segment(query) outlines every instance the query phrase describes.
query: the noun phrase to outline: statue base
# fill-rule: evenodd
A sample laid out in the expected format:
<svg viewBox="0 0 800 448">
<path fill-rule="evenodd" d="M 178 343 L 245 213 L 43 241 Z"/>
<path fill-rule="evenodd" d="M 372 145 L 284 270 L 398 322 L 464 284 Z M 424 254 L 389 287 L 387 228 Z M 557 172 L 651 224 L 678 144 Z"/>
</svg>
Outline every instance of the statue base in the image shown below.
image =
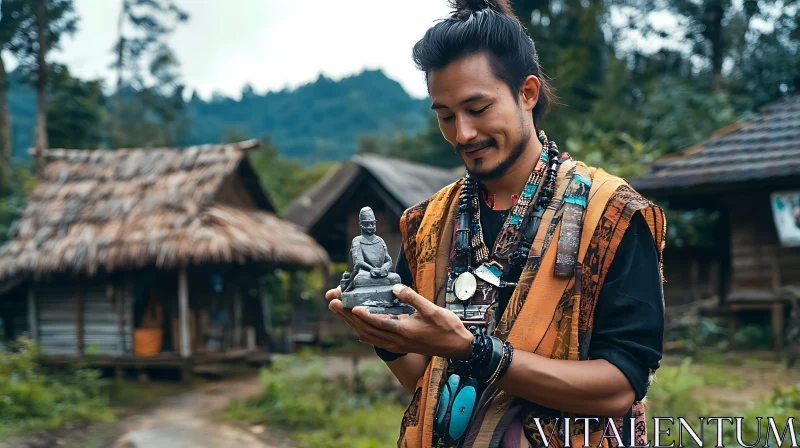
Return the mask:
<svg viewBox="0 0 800 448">
<path fill-rule="evenodd" d="M 385 285 L 383 286 L 375 286 L 359 287 L 352 291 L 342 293 L 342 304 L 345 309 L 351 309 L 357 306 L 366 307 L 371 314 L 389 314 L 393 315 L 412 314 L 416 311 L 409 305 L 402 302 L 394 296 L 391 285 Z"/>
</svg>

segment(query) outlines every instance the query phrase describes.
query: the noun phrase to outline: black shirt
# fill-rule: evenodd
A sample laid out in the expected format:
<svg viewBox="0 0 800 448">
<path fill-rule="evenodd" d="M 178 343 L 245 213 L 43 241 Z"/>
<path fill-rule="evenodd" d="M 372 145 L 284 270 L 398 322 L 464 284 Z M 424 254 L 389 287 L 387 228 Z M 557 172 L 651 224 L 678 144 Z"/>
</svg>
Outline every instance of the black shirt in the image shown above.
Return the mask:
<svg viewBox="0 0 800 448">
<path fill-rule="evenodd" d="M 636 213 L 622 238 L 599 295 L 594 316 L 594 324 L 590 340 L 588 355 L 590 359 L 605 359 L 620 369 L 629 381 L 639 401 L 645 396 L 648 386 L 649 370 L 659 368 L 663 350 L 664 310 L 657 251 L 646 222 L 640 213 Z M 481 223 L 484 241 L 491 251 L 508 214 L 508 210 L 492 210 L 481 201 Z M 404 253 L 401 249 L 395 269 L 404 284 L 409 285 L 414 282 Z M 512 288 L 503 288 L 497 293 L 501 316 L 513 292 Z M 511 271 L 508 281 L 519 278 L 520 272 Z"/>
</svg>

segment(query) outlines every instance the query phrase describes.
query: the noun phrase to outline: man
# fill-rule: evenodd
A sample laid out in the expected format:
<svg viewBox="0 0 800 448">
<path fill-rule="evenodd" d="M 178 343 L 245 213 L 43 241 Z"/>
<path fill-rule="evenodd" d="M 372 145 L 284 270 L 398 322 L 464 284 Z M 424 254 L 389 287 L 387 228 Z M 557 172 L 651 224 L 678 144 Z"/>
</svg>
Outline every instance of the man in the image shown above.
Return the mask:
<svg viewBox="0 0 800 448">
<path fill-rule="evenodd" d="M 585 445 L 584 436 L 590 446 L 646 443 L 642 402 L 652 374 L 660 365 L 663 333 L 663 304 L 660 269 L 665 227 L 662 211 L 630 188 L 625 181 L 559 153 L 555 144 L 537 127 L 553 96 L 540 70 L 533 43 L 505 0 L 458 0 L 452 16 L 432 26 L 414 48 L 414 60 L 424 73 L 443 136 L 463 159 L 468 175 L 405 212 L 400 222 L 404 243 L 396 268 L 406 286 L 396 285 L 395 295 L 418 310 L 414 315 L 396 318 L 342 309 L 339 288 L 327 292 L 328 305 L 358 333 L 360 341 L 374 345 L 398 380 L 413 396 L 402 422 L 398 447 L 497 447 Z M 609 428 L 606 439 L 602 436 L 611 420 L 621 430 L 620 441 Z M 562 418 L 572 419 L 567 433 Z"/>
</svg>

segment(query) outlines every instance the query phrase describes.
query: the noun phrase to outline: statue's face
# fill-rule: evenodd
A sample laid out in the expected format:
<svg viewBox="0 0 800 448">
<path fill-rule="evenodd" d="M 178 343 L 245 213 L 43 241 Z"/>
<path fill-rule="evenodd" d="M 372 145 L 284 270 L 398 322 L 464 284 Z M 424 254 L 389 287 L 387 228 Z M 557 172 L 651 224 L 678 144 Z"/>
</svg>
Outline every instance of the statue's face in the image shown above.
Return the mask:
<svg viewBox="0 0 800 448">
<path fill-rule="evenodd" d="M 374 235 L 376 231 L 376 222 L 374 221 L 362 221 L 360 226 L 363 233 L 369 235 Z"/>
</svg>

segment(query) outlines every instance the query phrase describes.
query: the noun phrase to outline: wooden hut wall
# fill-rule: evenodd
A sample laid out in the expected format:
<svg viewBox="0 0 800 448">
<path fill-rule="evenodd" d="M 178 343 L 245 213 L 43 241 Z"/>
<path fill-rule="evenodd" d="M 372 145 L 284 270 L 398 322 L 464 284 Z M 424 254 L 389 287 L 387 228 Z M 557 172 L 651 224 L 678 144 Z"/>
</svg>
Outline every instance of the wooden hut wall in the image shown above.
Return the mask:
<svg viewBox="0 0 800 448">
<path fill-rule="evenodd" d="M 753 193 L 741 194 L 728 198 L 727 202 L 731 234 L 731 262 L 732 276 L 730 292 L 753 291 L 774 291 L 782 286 L 791 285 L 800 285 L 800 247 L 782 247 L 778 239 L 777 231 L 774 224 L 770 203 L 770 194 L 767 190 Z"/>
<path fill-rule="evenodd" d="M 131 311 L 129 294 L 114 294 L 114 284 L 93 283 L 85 290 L 83 309 L 83 341 L 84 353 L 119 356 L 126 353 L 132 345 L 132 333 L 129 326 Z"/>
<path fill-rule="evenodd" d="M 719 288 L 720 262 L 715 251 L 701 248 L 666 248 L 664 254 L 664 298 L 667 306 L 684 304 L 693 300 L 719 295 Z"/>
<path fill-rule="evenodd" d="M 393 261 L 395 261 L 401 247 L 401 235 L 399 229 L 399 219 L 403 209 L 392 200 L 388 203 L 387 194 L 378 193 L 383 189 L 377 183 L 365 181 L 355 183 L 351 190 L 340 197 L 332 207 L 332 211 L 310 229 L 309 234 L 317 240 L 329 254 L 331 261 L 339 263 L 345 262 L 350 263 L 350 247 L 352 238 L 360 234 L 358 222 L 359 212 L 362 207 L 368 206 L 372 208 L 375 213 L 377 222 L 377 234 L 383 238 L 386 243 Z"/>
<path fill-rule="evenodd" d="M 74 281 L 58 281 L 32 285 L 35 304 L 38 339 L 43 353 L 52 356 L 76 356 L 80 354 L 107 355 L 119 356 L 130 352 L 132 348 L 131 311 L 132 296 L 120 286 L 102 279 Z M 119 293 L 114 292 L 119 288 Z"/>
<path fill-rule="evenodd" d="M 78 305 L 77 288 L 61 284 L 47 284 L 34 286 L 34 299 L 36 303 L 36 309 L 38 322 L 37 327 L 38 339 L 43 353 L 50 356 L 62 355 L 77 356 L 79 353 L 77 329 Z"/>
</svg>

